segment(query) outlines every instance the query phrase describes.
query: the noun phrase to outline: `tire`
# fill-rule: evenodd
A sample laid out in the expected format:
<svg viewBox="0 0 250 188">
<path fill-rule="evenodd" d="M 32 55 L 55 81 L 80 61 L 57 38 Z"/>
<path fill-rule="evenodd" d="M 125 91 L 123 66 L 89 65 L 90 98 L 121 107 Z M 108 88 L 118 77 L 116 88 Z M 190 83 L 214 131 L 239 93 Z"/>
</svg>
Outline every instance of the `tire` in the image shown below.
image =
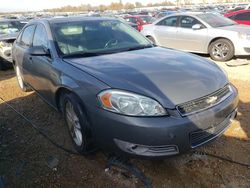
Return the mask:
<svg viewBox="0 0 250 188">
<path fill-rule="evenodd" d="M 5 70 L 6 68 L 2 62 L 1 61 L 0 59 L 0 70 Z"/>
<path fill-rule="evenodd" d="M 151 36 L 147 36 L 147 37 L 153 44 L 157 44 L 156 43 L 155 39 Z"/>
<path fill-rule="evenodd" d="M 220 61 L 223 62 L 231 60 L 234 56 L 234 46 L 232 42 L 230 40 L 226 39 L 218 39 L 210 44 L 209 49 L 209 53 L 211 58 L 216 61 Z"/>
<path fill-rule="evenodd" d="M 61 102 L 63 115 L 71 137 L 72 142 L 76 151 L 84 155 L 91 154 L 94 150 L 94 146 L 92 136 L 90 129 L 90 123 L 88 119 L 87 115 L 80 100 L 79 100 L 77 96 L 71 93 L 65 93 L 61 98 Z"/>
<path fill-rule="evenodd" d="M 18 84 L 21 90 L 25 92 L 27 92 L 31 91 L 31 88 L 28 86 L 27 85 L 23 80 L 23 76 L 20 70 L 19 66 L 16 65 L 15 68 L 16 75 Z"/>
</svg>

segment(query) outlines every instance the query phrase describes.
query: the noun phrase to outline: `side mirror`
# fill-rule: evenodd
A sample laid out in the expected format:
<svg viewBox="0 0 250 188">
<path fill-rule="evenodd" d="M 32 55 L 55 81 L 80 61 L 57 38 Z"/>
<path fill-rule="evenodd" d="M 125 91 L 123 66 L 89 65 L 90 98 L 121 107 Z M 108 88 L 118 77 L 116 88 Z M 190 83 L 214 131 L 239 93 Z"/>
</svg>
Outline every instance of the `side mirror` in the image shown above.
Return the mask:
<svg viewBox="0 0 250 188">
<path fill-rule="evenodd" d="M 29 49 L 29 54 L 35 56 L 50 56 L 50 54 L 49 50 L 45 48 L 42 46 L 34 46 Z"/>
<path fill-rule="evenodd" d="M 201 24 L 196 24 L 192 26 L 193 31 L 194 30 L 198 30 L 203 28 Z"/>
</svg>

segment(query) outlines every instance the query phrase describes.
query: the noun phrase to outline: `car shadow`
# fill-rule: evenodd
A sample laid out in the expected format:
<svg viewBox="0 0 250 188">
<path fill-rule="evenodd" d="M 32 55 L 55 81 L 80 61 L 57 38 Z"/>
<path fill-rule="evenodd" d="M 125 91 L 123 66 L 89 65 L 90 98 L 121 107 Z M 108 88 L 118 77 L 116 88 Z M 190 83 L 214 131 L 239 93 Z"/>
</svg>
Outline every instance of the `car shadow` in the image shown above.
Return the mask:
<svg viewBox="0 0 250 188">
<path fill-rule="evenodd" d="M 43 185 L 57 180 L 57 185 L 72 185 L 75 181 L 79 182 L 84 174 L 91 172 L 95 178 L 96 183 L 91 185 L 99 186 L 99 182 L 107 181 L 112 186 L 114 176 L 120 183 L 113 185 L 116 187 L 125 187 L 122 181 L 126 181 L 116 174 L 109 175 L 105 175 L 104 169 L 107 158 L 99 152 L 94 155 L 86 157 L 74 156 L 68 154 L 51 144 L 33 129 L 29 122 L 25 121 L 4 103 L 0 103 L 0 174 L 5 175 L 5 179 L 10 187 L 22 186 L 27 187 L 36 185 L 33 183 L 37 181 Z M 220 167 L 216 167 L 218 160 L 208 158 L 205 156 L 197 156 L 191 152 L 158 161 L 131 159 L 132 163 L 141 169 L 153 183 L 154 187 L 160 187 L 164 184 L 170 187 L 182 187 L 188 184 L 204 186 L 223 184 L 221 177 L 210 174 L 224 174 L 223 169 L 228 170 L 228 163 L 219 162 Z M 57 143 L 65 148 L 73 151 L 72 144 L 64 121 L 61 115 L 45 103 L 32 91 L 27 96 L 18 98 L 8 101 L 8 103 L 21 113 L 37 126 L 40 130 Z M 215 141 L 196 150 L 203 150 L 220 155 L 220 156 L 233 157 L 239 160 L 247 161 L 247 157 L 246 153 L 242 152 L 242 143 L 246 147 L 248 143 L 243 143 L 242 140 L 236 137 L 223 135 Z M 240 126 L 246 133 L 249 139 L 249 125 L 248 127 L 250 103 L 245 103 L 240 100 L 239 111 L 239 115 L 236 120 L 240 122 Z M 56 177 L 53 171 L 49 168 L 47 159 L 52 157 L 61 160 L 57 167 Z M 234 173 L 241 174 L 246 172 L 234 165 Z M 133 187 L 134 183 L 132 178 L 132 184 L 127 187 Z M 201 176 L 206 176 L 207 181 Z M 70 174 L 64 173 L 69 170 Z M 78 175 L 80 170 L 83 174 Z M 85 187 L 89 185 L 86 181 Z M 64 182 L 66 177 L 67 183 Z M 210 181 L 214 181 L 211 185 Z M 227 174 L 225 176 L 229 178 Z"/>
</svg>

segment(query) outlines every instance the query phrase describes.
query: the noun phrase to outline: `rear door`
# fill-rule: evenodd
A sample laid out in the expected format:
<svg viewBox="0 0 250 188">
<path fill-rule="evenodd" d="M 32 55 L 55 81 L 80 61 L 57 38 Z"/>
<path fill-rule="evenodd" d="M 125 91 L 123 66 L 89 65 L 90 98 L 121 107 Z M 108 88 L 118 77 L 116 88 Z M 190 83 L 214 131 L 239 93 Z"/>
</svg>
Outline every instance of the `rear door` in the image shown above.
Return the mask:
<svg viewBox="0 0 250 188">
<path fill-rule="evenodd" d="M 178 41 L 176 45 L 176 48 L 181 50 L 195 52 L 207 52 L 207 47 L 208 35 L 208 30 L 200 21 L 195 18 L 191 16 L 182 16 L 180 19 L 178 31 L 178 36 L 177 34 Z M 193 29 L 192 27 L 197 24 L 198 24 L 202 26 L 200 29 Z"/>
<path fill-rule="evenodd" d="M 52 90 L 53 87 L 51 75 L 55 75 L 53 74 L 52 57 L 50 56 L 34 56 L 30 55 L 30 59 L 28 67 L 28 73 L 33 76 L 30 79 L 30 84 L 46 101 L 50 103 L 53 99 L 53 94 Z M 39 46 L 43 47 L 46 51 L 50 50 L 48 37 L 46 28 L 41 24 L 38 24 L 35 30 L 35 31 L 32 44 L 33 47 Z"/>
<path fill-rule="evenodd" d="M 179 17 L 177 16 L 170 16 L 172 17 L 168 17 L 155 24 L 154 31 L 156 39 L 158 43 L 158 45 L 171 48 L 175 48 L 178 46 L 177 43 L 178 42 L 177 33 L 178 30 L 177 25 Z"/>
<path fill-rule="evenodd" d="M 29 83 L 31 75 L 29 73 L 28 68 L 29 70 L 28 64 L 30 63 L 30 59 L 28 54 L 28 50 L 29 48 L 32 44 L 32 39 L 34 34 L 35 26 L 36 25 L 30 25 L 26 27 L 18 37 L 15 43 L 15 48 L 14 46 L 13 51 L 14 56 L 13 58 L 17 66 L 19 66 L 21 73 L 22 71 L 24 81 L 28 83 Z"/>
</svg>

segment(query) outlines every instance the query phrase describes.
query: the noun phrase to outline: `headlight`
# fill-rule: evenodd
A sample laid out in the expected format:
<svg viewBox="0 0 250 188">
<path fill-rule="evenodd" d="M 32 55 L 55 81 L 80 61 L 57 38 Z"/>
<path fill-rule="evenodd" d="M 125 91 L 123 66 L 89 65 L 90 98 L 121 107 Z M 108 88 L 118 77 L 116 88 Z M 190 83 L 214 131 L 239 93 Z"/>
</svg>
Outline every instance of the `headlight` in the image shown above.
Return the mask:
<svg viewBox="0 0 250 188">
<path fill-rule="evenodd" d="M 150 98 L 136 94 L 124 91 L 116 90 L 107 90 L 98 94 L 99 101 L 100 101 L 103 108 L 110 111 L 126 115 L 133 116 L 160 116 L 167 115 L 167 113 L 165 109 L 156 101 Z"/>
</svg>

